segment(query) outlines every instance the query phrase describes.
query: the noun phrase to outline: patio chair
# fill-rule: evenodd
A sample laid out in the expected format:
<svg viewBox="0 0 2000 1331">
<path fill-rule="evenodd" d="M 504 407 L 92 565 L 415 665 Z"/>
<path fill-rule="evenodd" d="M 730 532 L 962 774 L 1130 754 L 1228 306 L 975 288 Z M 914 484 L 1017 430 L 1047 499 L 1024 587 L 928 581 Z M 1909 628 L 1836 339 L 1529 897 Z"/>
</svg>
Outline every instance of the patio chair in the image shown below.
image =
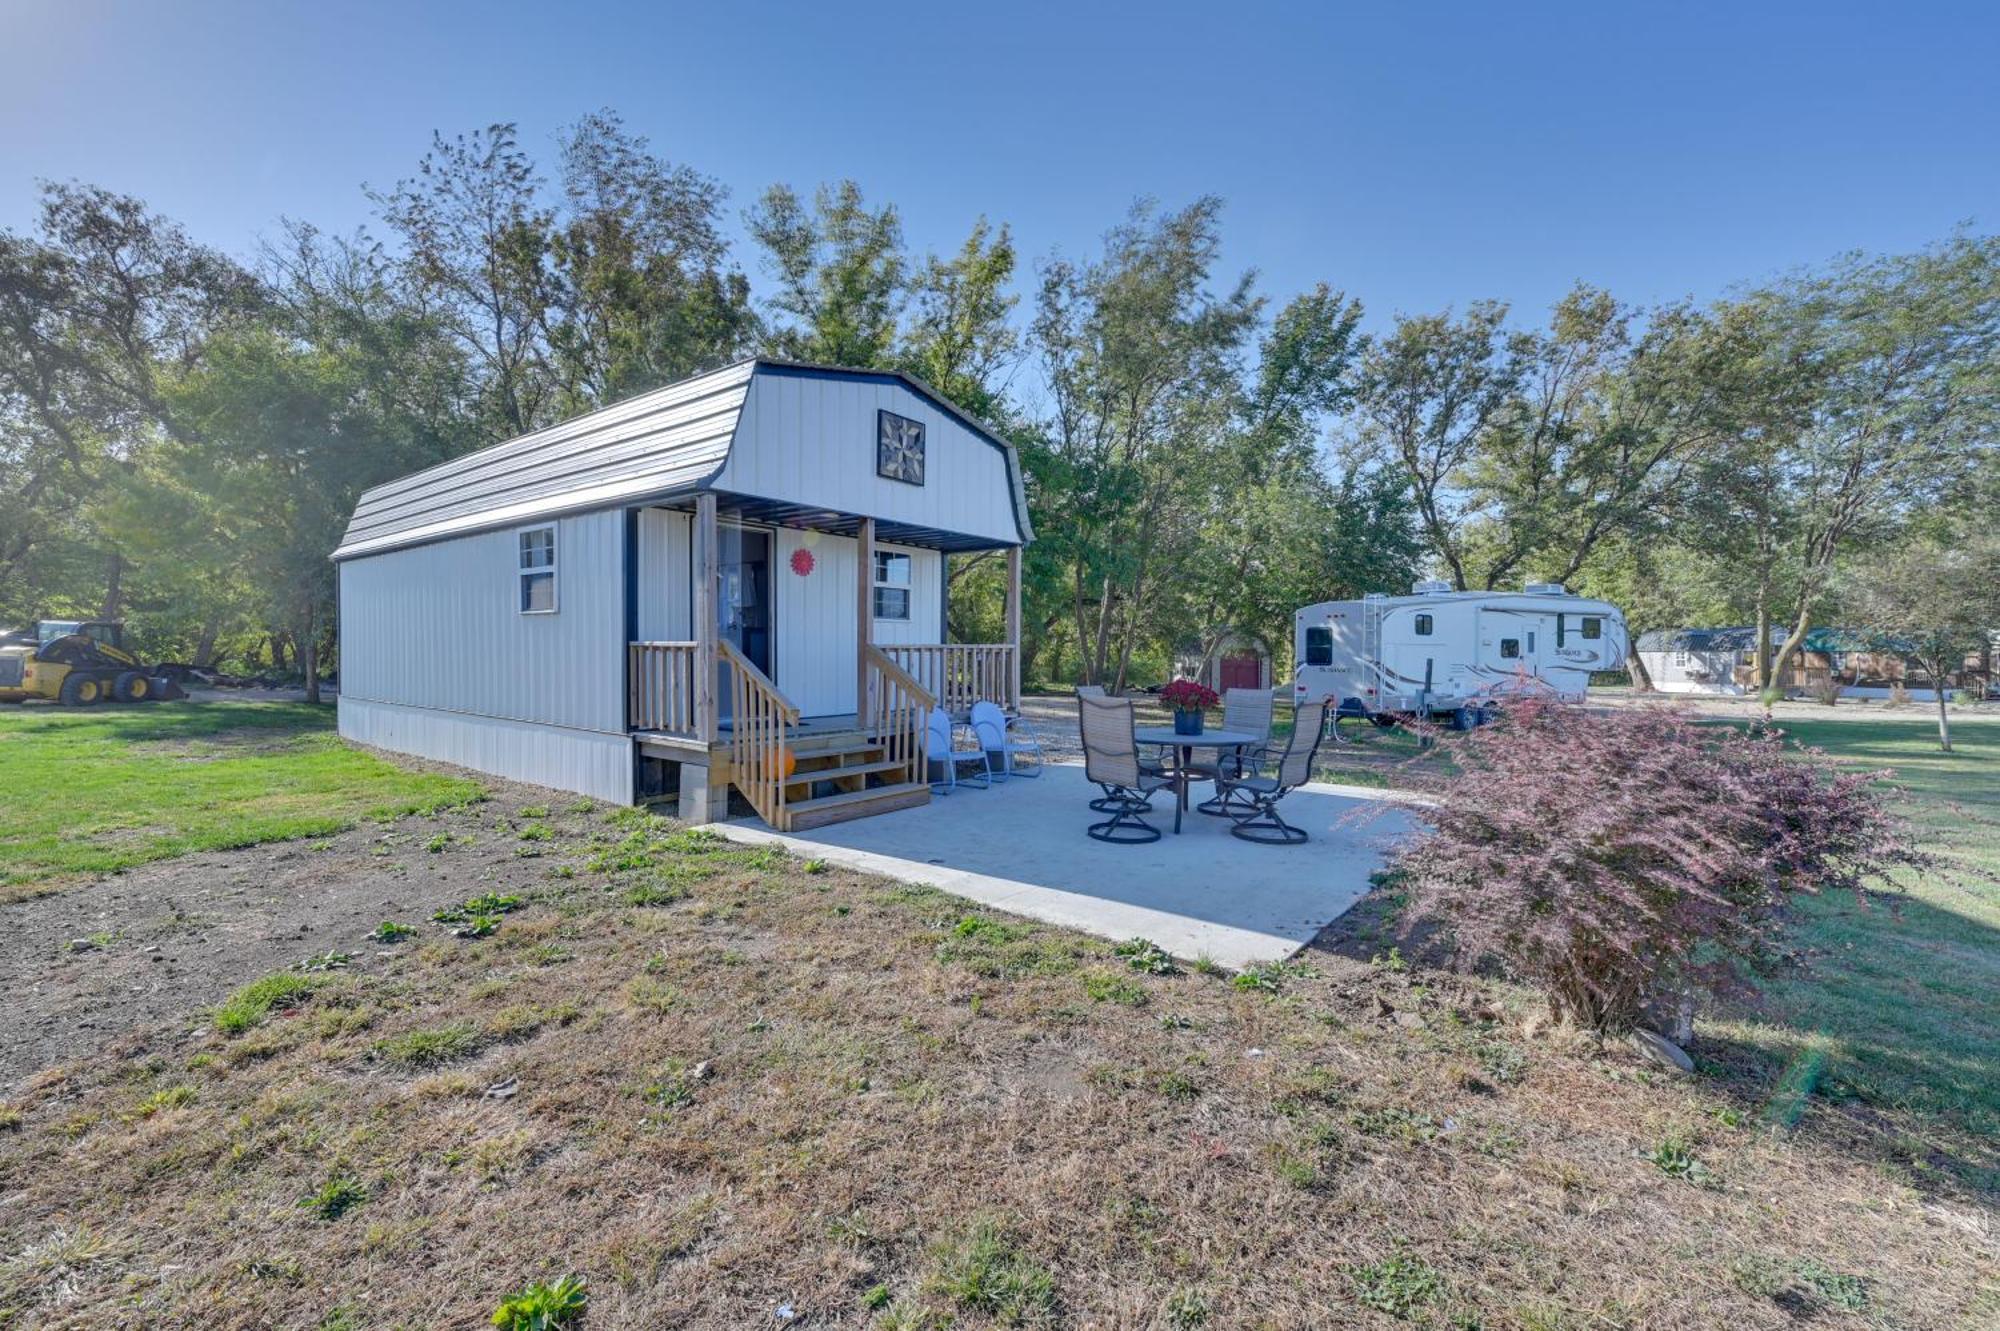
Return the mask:
<svg viewBox="0 0 2000 1331">
<path fill-rule="evenodd" d="M 1141 756 L 1139 762 L 1142 772 L 1148 776 L 1160 778 L 1163 783 L 1170 781 L 1171 766 L 1168 760 L 1173 752 L 1170 748 L 1160 750 L 1153 757 Z M 1122 700 L 1111 699 L 1104 689 L 1097 685 L 1080 685 L 1075 689 L 1079 704 L 1086 700 L 1101 702 Z M 1113 813 L 1122 801 L 1107 796 L 1091 799 L 1089 807 L 1098 812 Z M 1150 790 L 1142 800 L 1145 810 L 1151 811 Z"/>
<path fill-rule="evenodd" d="M 993 771 L 985 749 L 967 750 L 955 748 L 956 728 L 948 713 L 941 707 L 934 707 L 930 712 L 927 724 L 926 762 L 940 764 L 943 774 L 941 779 L 929 782 L 933 792 L 947 795 L 957 788 L 956 767 L 961 764 L 977 762 L 984 770 L 979 776 L 980 788 L 991 787 Z"/>
<path fill-rule="evenodd" d="M 1091 809 L 1112 815 L 1107 820 L 1089 825 L 1086 832 L 1091 838 L 1114 844 L 1141 844 L 1157 841 L 1163 833 L 1143 820 L 1151 793 L 1170 784 L 1166 776 L 1141 764 L 1134 734 L 1134 708 L 1129 700 L 1079 697 L 1079 722 L 1087 779 L 1104 790 L 1103 798 L 1091 801 Z"/>
<path fill-rule="evenodd" d="M 1045 761 L 1039 741 L 1025 721 L 1012 727 L 998 704 L 982 699 L 971 707 L 969 723 L 979 743 L 988 756 L 989 770 L 995 779 L 1003 780 L 1018 775 L 1027 778 L 1039 777 Z M 1033 758 L 1035 764 L 1028 771 L 1017 772 L 1015 766 L 1016 755 Z M 999 771 L 991 770 L 992 754 L 1000 754 Z"/>
<path fill-rule="evenodd" d="M 1229 831 L 1238 838 L 1264 844 L 1296 845 L 1309 839 L 1305 831 L 1286 822 L 1277 810 L 1280 802 L 1288 793 L 1310 780 L 1314 758 L 1324 730 L 1328 703 L 1323 700 L 1295 707 L 1292 732 L 1271 776 L 1245 775 L 1219 778 L 1225 804 L 1235 822 Z"/>
<path fill-rule="evenodd" d="M 1218 785 L 1216 795 L 1196 806 L 1201 812 L 1214 816 L 1232 816 L 1231 802 L 1222 778 L 1240 778 L 1257 774 L 1268 760 L 1274 709 L 1274 694 L 1268 689 L 1231 688 L 1225 691 L 1222 730 L 1255 734 L 1259 742 L 1236 752 L 1218 752 L 1215 766 L 1200 765 L 1190 766 L 1189 779 L 1214 779 Z"/>
</svg>

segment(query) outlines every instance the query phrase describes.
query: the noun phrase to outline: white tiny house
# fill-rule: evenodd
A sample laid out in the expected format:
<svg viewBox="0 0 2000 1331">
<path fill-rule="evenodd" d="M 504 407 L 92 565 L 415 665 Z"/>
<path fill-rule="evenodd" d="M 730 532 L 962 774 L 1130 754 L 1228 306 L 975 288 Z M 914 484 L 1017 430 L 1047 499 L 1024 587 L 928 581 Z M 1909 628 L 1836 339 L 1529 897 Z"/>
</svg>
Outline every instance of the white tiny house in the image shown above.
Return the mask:
<svg viewBox="0 0 2000 1331">
<path fill-rule="evenodd" d="M 1350 714 L 1452 714 L 1455 720 L 1467 717 L 1466 709 L 1527 687 L 1544 687 L 1565 698 L 1581 699 L 1593 672 L 1619 669 L 1625 659 L 1628 639 L 1621 611 L 1607 602 L 1570 595 L 1560 584 L 1530 584 L 1520 592 L 1458 592 L 1441 582 L 1419 582 L 1408 596 L 1371 595 L 1358 600 L 1322 602 L 1295 613 L 1296 702 L 1330 700 Z"/>
<path fill-rule="evenodd" d="M 754 359 L 681 382 L 367 490 L 338 549 L 343 735 L 354 740 L 620 802 L 677 789 L 683 818 L 719 818 L 733 788 L 775 827 L 795 828 L 924 801 L 923 724 L 932 705 L 958 712 L 983 699 L 1018 708 L 1019 550 L 1031 537 L 1018 458 L 1006 440 L 903 374 Z M 1005 550 L 1010 571 L 1005 643 L 945 644 L 946 556 L 952 551 Z"/>
</svg>

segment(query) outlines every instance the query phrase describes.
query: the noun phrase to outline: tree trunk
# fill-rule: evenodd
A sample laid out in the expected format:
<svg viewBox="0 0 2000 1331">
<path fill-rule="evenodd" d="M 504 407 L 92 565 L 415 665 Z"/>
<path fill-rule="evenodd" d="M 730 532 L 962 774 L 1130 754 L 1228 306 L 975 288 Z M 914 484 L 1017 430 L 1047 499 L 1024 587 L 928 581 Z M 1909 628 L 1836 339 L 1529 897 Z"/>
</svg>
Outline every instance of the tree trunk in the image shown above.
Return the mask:
<svg viewBox="0 0 2000 1331">
<path fill-rule="evenodd" d="M 304 609 L 303 630 L 298 639 L 305 681 L 305 700 L 312 705 L 321 702 L 318 668 L 318 633 L 316 619 L 316 606 L 309 598 Z"/>
<path fill-rule="evenodd" d="M 1756 594 L 1755 617 L 1755 631 L 1752 684 L 1760 697 L 1771 687 L 1772 652 L 1768 578 L 1760 577 Z"/>
<path fill-rule="evenodd" d="M 1103 684 L 1109 656 L 1114 600 L 1112 579 L 1107 573 L 1102 580 L 1094 641 L 1087 645 L 1087 683 Z"/>
<path fill-rule="evenodd" d="M 214 665 L 216 645 L 220 630 L 220 626 L 212 620 L 204 623 L 197 642 L 192 664 L 199 667 L 208 668 Z"/>
<path fill-rule="evenodd" d="M 1790 632 L 1777 651 L 1773 664 L 1772 678 L 1768 687 L 1774 689 L 1780 688 L 1791 661 L 1800 648 L 1810 628 L 1812 604 L 1810 596 L 1802 594 L 1797 618 Z"/>
<path fill-rule="evenodd" d="M 1943 683 L 1944 675 L 1942 667 L 1946 663 L 1941 659 L 1930 666 L 1934 696 L 1936 701 L 1938 725 L 1941 752 L 1952 752 L 1946 690 Z"/>
<path fill-rule="evenodd" d="M 122 575 L 125 562 L 120 552 L 113 550 L 108 556 L 106 593 L 99 618 L 106 620 L 119 620 L 122 607 Z"/>
<path fill-rule="evenodd" d="M 1651 693 L 1656 688 L 1635 645 L 1628 645 L 1627 660 L 1627 667 L 1632 687 L 1636 693 Z"/>
</svg>

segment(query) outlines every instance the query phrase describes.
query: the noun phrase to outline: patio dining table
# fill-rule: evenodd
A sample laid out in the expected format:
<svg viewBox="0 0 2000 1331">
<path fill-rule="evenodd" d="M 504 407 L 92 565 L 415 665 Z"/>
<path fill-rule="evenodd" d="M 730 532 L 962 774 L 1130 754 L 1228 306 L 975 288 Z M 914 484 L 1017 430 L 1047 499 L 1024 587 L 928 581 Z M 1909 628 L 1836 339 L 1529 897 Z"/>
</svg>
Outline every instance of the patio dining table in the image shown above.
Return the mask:
<svg viewBox="0 0 2000 1331">
<path fill-rule="evenodd" d="M 1133 734 L 1136 743 L 1171 747 L 1177 750 L 1178 758 L 1174 771 L 1176 801 L 1174 830 L 1177 835 L 1182 831 L 1182 820 L 1189 803 L 1189 773 L 1193 748 L 1212 747 L 1218 749 L 1218 760 L 1222 749 L 1239 749 L 1263 743 L 1263 737 L 1246 732 L 1211 729 L 1192 735 L 1179 733 L 1170 726 L 1159 727 L 1135 727 Z"/>
</svg>

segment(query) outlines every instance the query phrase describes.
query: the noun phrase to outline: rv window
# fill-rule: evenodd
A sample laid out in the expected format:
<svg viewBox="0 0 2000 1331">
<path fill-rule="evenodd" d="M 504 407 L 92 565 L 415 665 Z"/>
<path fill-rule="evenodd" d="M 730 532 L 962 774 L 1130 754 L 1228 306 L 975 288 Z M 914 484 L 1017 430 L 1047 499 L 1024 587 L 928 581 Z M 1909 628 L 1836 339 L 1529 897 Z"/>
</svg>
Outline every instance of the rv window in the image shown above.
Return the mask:
<svg viewBox="0 0 2000 1331">
<path fill-rule="evenodd" d="M 1500 656 L 1504 659 L 1518 659 L 1521 654 L 1519 639 L 1505 638 L 1500 641 Z"/>
<path fill-rule="evenodd" d="M 556 528 L 552 525 L 521 530 L 518 534 L 519 611 L 524 614 L 554 613 L 557 609 L 556 586 Z"/>
<path fill-rule="evenodd" d="M 1536 651 L 1536 636 L 1534 631 L 1527 632 L 1527 645 L 1529 653 L 1532 654 Z"/>
<path fill-rule="evenodd" d="M 873 608 L 875 619 L 908 621 L 910 617 L 911 556 L 882 550 L 874 553 Z"/>
<path fill-rule="evenodd" d="M 1581 622 L 1581 636 L 1587 640 L 1596 640 L 1602 637 L 1602 619 L 1595 617 L 1584 617 Z"/>
<path fill-rule="evenodd" d="M 1415 616 L 1415 633 L 1419 636 L 1432 636 L 1434 623 L 1432 614 L 1422 613 Z"/>
<path fill-rule="evenodd" d="M 1306 630 L 1305 645 L 1305 664 L 1312 666 L 1330 666 L 1332 662 L 1332 635 L 1329 627 L 1310 627 Z"/>
</svg>

